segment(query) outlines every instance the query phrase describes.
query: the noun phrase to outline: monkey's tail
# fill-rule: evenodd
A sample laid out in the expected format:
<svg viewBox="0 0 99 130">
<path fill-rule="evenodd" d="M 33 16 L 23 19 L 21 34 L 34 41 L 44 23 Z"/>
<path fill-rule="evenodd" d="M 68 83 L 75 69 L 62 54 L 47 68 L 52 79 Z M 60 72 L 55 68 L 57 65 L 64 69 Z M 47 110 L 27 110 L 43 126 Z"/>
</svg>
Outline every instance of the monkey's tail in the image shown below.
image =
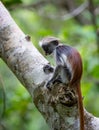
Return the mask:
<svg viewBox="0 0 99 130">
<path fill-rule="evenodd" d="M 83 102 L 81 90 L 80 84 L 80 82 L 77 86 L 78 100 L 78 106 L 79 110 L 80 124 L 80 130 L 84 130 L 84 113 Z"/>
</svg>

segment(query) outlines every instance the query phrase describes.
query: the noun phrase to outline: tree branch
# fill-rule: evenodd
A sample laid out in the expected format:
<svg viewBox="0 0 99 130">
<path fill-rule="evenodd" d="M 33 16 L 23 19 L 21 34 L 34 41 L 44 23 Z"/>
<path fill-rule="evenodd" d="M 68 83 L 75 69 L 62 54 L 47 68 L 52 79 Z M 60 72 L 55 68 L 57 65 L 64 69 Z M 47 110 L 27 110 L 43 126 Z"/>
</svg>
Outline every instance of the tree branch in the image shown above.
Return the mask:
<svg viewBox="0 0 99 130">
<path fill-rule="evenodd" d="M 47 91 L 47 89 L 44 89 L 44 82 L 52 75 L 46 75 L 43 71 L 43 66 L 47 64 L 48 64 L 48 62 L 37 50 L 33 45 L 31 42 L 30 37 L 25 35 L 19 28 L 13 20 L 8 12 L 2 4 L 0 1 L 0 56 L 13 72 L 19 80 L 29 92 L 30 93 L 35 105 L 42 114 L 43 115 L 51 130 L 64 130 L 68 129 L 73 130 L 79 130 L 79 119 L 77 102 L 77 98 L 74 92 L 65 88 L 67 87 L 62 84 L 57 84 L 54 86 L 52 91 Z M 99 118 L 94 117 L 85 110 L 85 130 L 98 130 L 99 128 Z"/>
<path fill-rule="evenodd" d="M 57 17 L 57 19 L 68 20 L 73 18 L 77 16 L 83 12 L 88 6 L 88 2 L 86 2 L 84 3 L 78 7 L 76 8 L 72 11 L 71 12 L 64 15 L 58 15 L 60 14 L 55 15 L 51 14 L 52 15 L 48 14 L 48 17 L 52 19 L 56 19 Z M 44 12 L 42 12 L 42 16 L 46 17 Z M 41 15 L 41 12 L 40 13 Z"/>
<path fill-rule="evenodd" d="M 66 20 L 74 17 L 78 15 L 84 11 L 88 6 L 88 2 L 86 2 L 84 3 L 75 9 L 70 13 L 69 14 L 64 16 L 65 21 Z"/>
<path fill-rule="evenodd" d="M 76 1 L 74 0 L 64 0 L 60 1 L 62 0 L 56 0 L 58 1 L 53 1 L 53 3 L 56 7 L 64 9 L 70 13 L 74 11 L 77 7 L 76 5 Z M 74 16 L 74 18 L 78 23 L 82 25 L 90 23 L 89 22 L 89 20 L 85 18 L 83 14 L 79 13 L 79 14 Z M 81 5 L 86 4 L 83 6 L 88 5 L 85 3 L 88 3 L 86 1 Z"/>
<path fill-rule="evenodd" d="M 49 17 L 47 18 L 53 19 L 57 19 L 55 18 L 59 19 L 57 18 L 64 20 L 68 20 L 72 18 L 76 19 L 76 21 L 77 21 L 81 24 L 85 24 L 90 22 L 86 19 L 84 17 L 81 13 L 88 7 L 88 2 L 85 1 L 85 2 L 78 7 L 75 6 L 75 4 L 74 0 L 61 0 L 63 1 L 59 0 L 55 1 L 49 0 L 45 1 L 47 0 L 42 0 L 40 1 L 39 1 L 35 3 L 27 4 L 29 5 L 19 4 L 13 5 L 9 7 L 10 10 L 21 9 L 19 8 L 23 9 L 34 10 L 32 9 L 36 10 L 36 12 L 40 13 L 38 14 L 44 17 Z M 47 14 L 49 15 L 45 16 L 45 13 L 42 8 L 43 8 L 46 4 L 47 5 L 49 4 L 54 5 L 58 10 L 60 9 L 64 10 L 65 8 L 65 15 L 63 15 L 59 14 L 59 11 L 58 14 L 53 15 L 54 14 Z M 67 11 L 70 13 L 66 13 L 66 9 Z M 41 10 L 42 9 L 42 12 Z"/>
</svg>

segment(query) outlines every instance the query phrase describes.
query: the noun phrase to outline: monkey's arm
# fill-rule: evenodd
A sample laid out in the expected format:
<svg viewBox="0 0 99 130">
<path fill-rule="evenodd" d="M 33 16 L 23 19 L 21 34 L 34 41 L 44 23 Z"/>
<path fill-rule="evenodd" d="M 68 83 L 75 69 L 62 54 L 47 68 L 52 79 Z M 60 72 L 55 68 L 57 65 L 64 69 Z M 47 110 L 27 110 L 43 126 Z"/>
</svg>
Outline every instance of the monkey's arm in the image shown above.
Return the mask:
<svg viewBox="0 0 99 130">
<path fill-rule="evenodd" d="M 51 89 L 51 86 L 56 83 L 62 83 L 68 85 L 69 81 L 70 82 L 72 75 L 68 67 L 67 66 L 63 66 L 59 64 L 60 65 L 57 65 L 54 71 L 53 75 L 49 81 L 47 82 L 45 86 L 49 89 Z"/>
<path fill-rule="evenodd" d="M 46 83 L 46 87 L 49 89 L 51 89 L 51 86 L 56 82 L 62 83 L 60 75 L 59 75 L 61 71 L 62 67 L 63 66 L 60 65 L 56 66 L 56 67 L 53 74 L 52 78 Z"/>
</svg>

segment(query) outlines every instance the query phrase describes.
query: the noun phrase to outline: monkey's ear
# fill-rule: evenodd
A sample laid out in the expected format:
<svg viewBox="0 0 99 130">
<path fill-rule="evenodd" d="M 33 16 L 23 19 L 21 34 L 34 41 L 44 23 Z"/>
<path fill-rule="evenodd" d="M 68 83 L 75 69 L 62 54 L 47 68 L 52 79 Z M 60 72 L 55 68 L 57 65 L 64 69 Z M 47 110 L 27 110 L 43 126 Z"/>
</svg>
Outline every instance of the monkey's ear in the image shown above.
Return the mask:
<svg viewBox="0 0 99 130">
<path fill-rule="evenodd" d="M 52 43 L 55 47 L 56 46 L 59 44 L 59 41 L 57 40 L 53 40 Z"/>
</svg>

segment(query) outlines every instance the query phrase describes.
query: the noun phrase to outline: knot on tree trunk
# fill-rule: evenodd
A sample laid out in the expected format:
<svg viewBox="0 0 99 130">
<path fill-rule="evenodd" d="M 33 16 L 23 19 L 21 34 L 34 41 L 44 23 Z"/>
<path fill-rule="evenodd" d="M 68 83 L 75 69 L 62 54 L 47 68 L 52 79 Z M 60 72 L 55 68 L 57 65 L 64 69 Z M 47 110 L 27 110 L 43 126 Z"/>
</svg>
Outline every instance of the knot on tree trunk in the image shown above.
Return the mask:
<svg viewBox="0 0 99 130">
<path fill-rule="evenodd" d="M 55 84 L 51 91 L 49 92 L 51 95 L 49 102 L 53 104 L 61 104 L 68 107 L 74 106 L 77 102 L 77 97 L 75 92 L 73 91 L 75 90 L 70 90 L 66 85 L 62 84 Z"/>
<path fill-rule="evenodd" d="M 64 105 L 65 108 L 65 106 L 67 107 L 71 107 L 77 104 L 77 96 L 75 91 L 70 89 L 65 85 L 61 83 L 59 84 L 60 83 L 55 83 L 55 84 L 52 88 L 51 90 L 46 89 L 48 88 L 41 87 L 35 90 L 35 94 L 34 97 L 36 100 L 35 99 L 37 105 L 39 101 L 40 102 L 43 102 L 41 103 L 45 102 L 44 100 L 46 100 L 46 102 L 47 103 L 54 107 L 55 106 L 57 106 L 57 104 Z"/>
</svg>

